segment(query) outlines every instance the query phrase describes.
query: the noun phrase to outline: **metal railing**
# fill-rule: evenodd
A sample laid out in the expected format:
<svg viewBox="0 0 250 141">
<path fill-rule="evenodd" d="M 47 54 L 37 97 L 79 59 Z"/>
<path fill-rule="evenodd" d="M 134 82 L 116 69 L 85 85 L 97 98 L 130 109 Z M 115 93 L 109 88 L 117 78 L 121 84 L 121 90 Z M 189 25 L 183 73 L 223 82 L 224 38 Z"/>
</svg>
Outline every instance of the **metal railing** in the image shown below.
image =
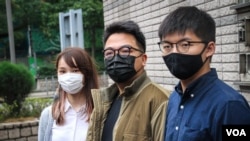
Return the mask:
<svg viewBox="0 0 250 141">
<path fill-rule="evenodd" d="M 54 94 L 55 91 L 58 86 L 58 84 L 57 77 L 55 76 L 48 76 L 48 77 L 37 79 L 36 88 L 36 90 L 34 91 L 44 92 L 48 95 L 52 93 Z"/>
</svg>

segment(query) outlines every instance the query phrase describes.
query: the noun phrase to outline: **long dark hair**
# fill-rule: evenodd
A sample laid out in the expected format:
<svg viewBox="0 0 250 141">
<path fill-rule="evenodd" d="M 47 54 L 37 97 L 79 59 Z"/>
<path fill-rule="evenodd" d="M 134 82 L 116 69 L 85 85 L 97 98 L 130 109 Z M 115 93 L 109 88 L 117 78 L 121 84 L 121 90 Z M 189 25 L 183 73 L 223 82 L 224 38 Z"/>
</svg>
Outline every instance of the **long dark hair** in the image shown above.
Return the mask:
<svg viewBox="0 0 250 141">
<path fill-rule="evenodd" d="M 86 106 L 85 113 L 86 111 L 88 117 L 87 120 L 88 122 L 93 109 L 93 101 L 91 93 L 91 89 L 99 88 L 98 78 L 98 74 L 96 68 L 96 66 L 90 55 L 83 49 L 78 47 L 68 47 L 58 54 L 56 61 L 56 68 L 58 71 L 58 65 L 60 58 L 64 58 L 65 62 L 71 67 L 79 68 L 80 72 L 84 75 L 84 86 L 81 93 L 83 93 L 85 97 L 86 101 Z M 66 95 L 65 93 L 59 85 L 58 91 L 58 95 L 54 102 L 52 106 L 52 113 L 53 117 L 58 125 L 62 125 L 64 122 L 64 108 Z"/>
</svg>

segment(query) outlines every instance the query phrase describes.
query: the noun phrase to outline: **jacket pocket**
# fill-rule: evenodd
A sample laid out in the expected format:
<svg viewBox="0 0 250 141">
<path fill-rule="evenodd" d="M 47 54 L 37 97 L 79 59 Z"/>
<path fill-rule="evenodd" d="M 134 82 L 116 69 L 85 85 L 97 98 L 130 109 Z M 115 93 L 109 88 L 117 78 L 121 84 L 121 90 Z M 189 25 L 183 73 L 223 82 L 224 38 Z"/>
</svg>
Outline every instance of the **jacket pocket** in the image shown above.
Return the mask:
<svg viewBox="0 0 250 141">
<path fill-rule="evenodd" d="M 123 141 L 152 141 L 152 139 L 150 137 L 141 135 L 133 134 L 124 134 L 123 137 Z"/>
</svg>

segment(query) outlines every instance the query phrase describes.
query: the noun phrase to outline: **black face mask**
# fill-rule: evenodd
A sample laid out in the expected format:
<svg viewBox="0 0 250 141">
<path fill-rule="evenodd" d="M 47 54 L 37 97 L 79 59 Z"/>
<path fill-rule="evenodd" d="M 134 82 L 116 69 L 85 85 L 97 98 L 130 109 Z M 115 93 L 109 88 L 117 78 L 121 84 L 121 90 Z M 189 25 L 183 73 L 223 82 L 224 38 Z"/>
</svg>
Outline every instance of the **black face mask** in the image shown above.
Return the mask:
<svg viewBox="0 0 250 141">
<path fill-rule="evenodd" d="M 105 59 L 105 67 L 108 74 L 111 78 L 114 81 L 118 83 L 126 82 L 128 80 L 133 77 L 136 73 L 135 68 L 134 70 L 134 65 L 136 57 L 130 55 L 125 58 L 121 58 L 119 55 L 115 55 L 113 59 L 111 60 L 109 60 Z"/>
<path fill-rule="evenodd" d="M 168 55 L 164 56 L 163 55 L 163 59 L 169 70 L 174 76 L 181 80 L 184 80 L 191 77 L 192 76 L 197 72 L 198 72 L 203 65 L 206 61 L 208 58 L 203 62 L 202 59 L 201 55 L 204 51 L 206 47 L 205 47 L 200 54 L 196 55 L 191 55 L 176 53 L 172 53 Z"/>
</svg>

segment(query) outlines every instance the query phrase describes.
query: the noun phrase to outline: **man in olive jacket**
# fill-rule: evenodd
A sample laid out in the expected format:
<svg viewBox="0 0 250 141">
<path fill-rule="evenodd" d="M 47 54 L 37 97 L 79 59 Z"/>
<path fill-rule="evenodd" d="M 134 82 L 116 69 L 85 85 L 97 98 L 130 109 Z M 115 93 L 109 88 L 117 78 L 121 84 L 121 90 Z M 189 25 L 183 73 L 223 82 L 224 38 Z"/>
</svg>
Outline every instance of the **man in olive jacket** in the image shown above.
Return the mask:
<svg viewBox="0 0 250 141">
<path fill-rule="evenodd" d="M 151 81 L 144 69 L 147 59 L 145 38 L 138 25 L 132 21 L 125 21 L 123 22 L 115 22 L 108 26 L 104 34 L 104 54 L 105 66 L 107 73 L 114 82 L 110 87 L 101 89 L 92 90 L 92 94 L 94 102 L 94 109 L 91 116 L 87 138 L 87 141 L 163 141 L 164 134 L 166 111 L 165 113 L 169 95 L 169 92 L 159 85 Z"/>
</svg>

